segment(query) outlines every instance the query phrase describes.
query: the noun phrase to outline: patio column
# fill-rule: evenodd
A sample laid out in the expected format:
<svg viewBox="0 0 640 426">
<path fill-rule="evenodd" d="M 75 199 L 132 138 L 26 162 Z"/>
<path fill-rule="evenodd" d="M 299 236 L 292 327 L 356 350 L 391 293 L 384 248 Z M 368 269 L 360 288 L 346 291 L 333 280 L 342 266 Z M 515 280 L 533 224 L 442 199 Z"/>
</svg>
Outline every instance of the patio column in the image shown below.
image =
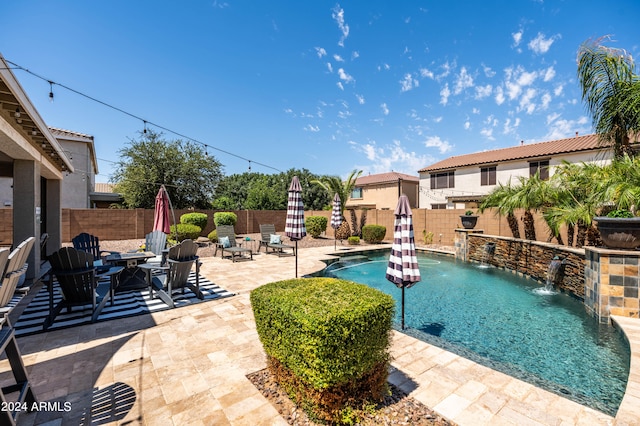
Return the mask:
<svg viewBox="0 0 640 426">
<path fill-rule="evenodd" d="M 27 238 L 32 236 L 36 238 L 36 243 L 29 255 L 27 261 L 29 265 L 26 276 L 27 281 L 32 280 L 39 275 L 40 267 L 40 248 L 38 242 L 41 234 L 40 229 L 40 187 L 41 183 L 40 178 L 40 163 L 29 160 L 14 160 L 13 171 L 13 243 L 14 247 Z"/>
<path fill-rule="evenodd" d="M 59 180 L 50 179 L 46 181 L 46 230 L 49 236 L 49 237 L 46 247 L 47 252 L 40 255 L 45 256 L 59 249 L 62 243 L 62 208 L 61 204 L 62 192 L 62 181 Z"/>
</svg>

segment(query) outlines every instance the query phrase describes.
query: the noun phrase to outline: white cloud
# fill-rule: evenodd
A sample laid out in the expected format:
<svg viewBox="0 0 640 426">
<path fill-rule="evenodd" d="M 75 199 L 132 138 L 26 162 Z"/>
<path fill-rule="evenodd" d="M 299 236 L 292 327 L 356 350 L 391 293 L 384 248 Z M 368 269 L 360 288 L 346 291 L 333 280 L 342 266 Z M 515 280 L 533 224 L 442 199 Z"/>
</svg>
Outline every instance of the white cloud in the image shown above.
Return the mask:
<svg viewBox="0 0 640 426">
<path fill-rule="evenodd" d="M 455 60 L 453 63 L 449 63 L 448 61 L 443 64 L 440 67 L 443 71 L 439 74 L 436 76 L 436 80 L 439 81 L 448 76 L 456 66 Z"/>
<path fill-rule="evenodd" d="M 546 92 L 542 95 L 541 100 L 541 108 L 543 109 L 547 109 L 552 99 L 552 96 L 547 92 Z"/>
<path fill-rule="evenodd" d="M 359 104 L 361 105 L 365 104 L 365 99 L 363 95 L 355 94 L 357 95 L 355 95 L 357 99 Z"/>
<path fill-rule="evenodd" d="M 358 169 L 362 169 L 366 173 L 381 173 L 393 171 L 404 173 L 412 175 L 417 175 L 418 170 L 436 161 L 435 158 L 429 155 L 419 155 L 415 152 L 407 149 L 396 139 L 392 143 L 379 148 L 375 141 L 363 144 L 359 144 L 355 142 L 350 142 L 352 148 L 363 153 L 367 159 L 371 164 L 364 165 L 360 164 L 353 166 Z"/>
<path fill-rule="evenodd" d="M 504 123 L 503 130 L 503 134 L 515 134 L 516 131 L 519 126 L 521 121 L 520 118 L 517 118 L 512 122 L 510 118 L 507 118 Z"/>
<path fill-rule="evenodd" d="M 523 88 L 533 84 L 538 76 L 538 72 L 528 72 L 521 66 L 514 68 L 510 67 L 505 70 L 505 80 L 504 84 L 509 100 L 513 100 L 519 97 L 523 92 Z"/>
<path fill-rule="evenodd" d="M 419 86 L 419 81 L 413 78 L 411 74 L 407 73 L 401 81 L 400 79 L 401 91 L 402 92 L 404 92 L 409 91 Z"/>
<path fill-rule="evenodd" d="M 421 68 L 419 71 L 421 77 L 423 78 L 427 78 L 434 79 L 434 75 L 433 72 L 426 68 Z"/>
<path fill-rule="evenodd" d="M 528 43 L 528 48 L 537 54 L 543 54 L 547 52 L 550 48 L 553 43 L 556 39 L 560 38 L 560 35 L 556 35 L 549 38 L 545 38 L 544 34 L 538 32 L 538 35 Z"/>
<path fill-rule="evenodd" d="M 533 98 L 536 96 L 537 92 L 534 88 L 528 88 L 523 95 L 520 100 L 519 105 L 519 110 L 524 110 L 528 114 L 532 114 L 535 110 L 536 105 L 533 101 Z"/>
<path fill-rule="evenodd" d="M 447 105 L 448 101 L 448 99 L 451 93 L 448 86 L 448 83 L 446 83 L 444 87 L 441 89 L 440 94 L 441 97 L 440 104 L 445 105 Z"/>
<path fill-rule="evenodd" d="M 327 53 L 325 49 L 321 47 L 315 47 L 316 52 L 319 58 L 323 58 L 322 57 L 327 55 Z"/>
<path fill-rule="evenodd" d="M 443 154 L 452 150 L 452 146 L 448 141 L 444 141 L 438 136 L 431 136 L 426 139 L 424 143 L 426 148 L 433 147 L 438 149 L 441 154 Z"/>
<path fill-rule="evenodd" d="M 320 129 L 317 125 L 315 126 L 308 124 L 308 125 L 304 127 L 305 132 L 306 131 L 315 132 L 319 132 L 320 130 Z"/>
<path fill-rule="evenodd" d="M 377 67 L 378 71 L 384 70 L 386 71 L 390 69 L 391 68 L 389 64 L 385 63 L 381 65 L 380 65 Z"/>
<path fill-rule="evenodd" d="M 327 68 L 330 73 L 333 73 L 333 68 L 331 63 L 329 62 L 327 62 Z"/>
<path fill-rule="evenodd" d="M 497 87 L 495 93 L 496 93 L 495 98 L 496 103 L 497 105 L 501 105 L 505 100 L 504 92 L 502 87 Z"/>
<path fill-rule="evenodd" d="M 558 119 L 561 115 L 559 113 L 555 112 L 548 115 L 547 116 L 546 121 L 547 125 Z"/>
<path fill-rule="evenodd" d="M 481 64 L 484 73 L 486 77 L 490 78 L 494 76 L 495 76 L 496 72 L 494 71 L 489 67 L 484 64 Z"/>
<path fill-rule="evenodd" d="M 475 95 L 475 99 L 479 100 L 489 96 L 491 95 L 493 89 L 491 84 L 488 84 L 484 86 L 476 86 L 475 89 L 476 93 Z"/>
<path fill-rule="evenodd" d="M 334 54 L 333 57 L 336 62 L 344 62 L 344 60 L 340 55 L 336 54 Z"/>
<path fill-rule="evenodd" d="M 346 83 L 351 83 L 355 81 L 352 76 L 345 72 L 343 68 L 339 68 L 338 70 L 338 74 L 341 80 L 342 80 Z"/>
<path fill-rule="evenodd" d="M 564 85 L 560 84 L 554 89 L 554 94 L 557 98 L 558 97 L 562 94 L 563 90 L 563 86 Z"/>
<path fill-rule="evenodd" d="M 471 125 L 470 121 L 467 119 L 464 123 L 463 127 L 464 127 L 465 130 L 469 130 Z"/>
<path fill-rule="evenodd" d="M 358 51 L 353 51 L 351 55 L 351 59 L 353 60 L 358 58 L 360 55 Z"/>
<path fill-rule="evenodd" d="M 437 116 L 439 117 L 434 117 L 432 121 L 436 123 L 438 123 L 442 122 L 443 118 L 443 116 Z"/>
<path fill-rule="evenodd" d="M 576 120 L 570 120 L 560 119 L 560 114 L 553 114 L 553 119 L 550 120 L 551 115 L 547 117 L 548 133 L 544 136 L 544 140 L 555 140 L 574 136 L 577 130 L 580 134 L 586 134 L 590 132 L 589 120 L 584 116 L 583 116 Z"/>
<path fill-rule="evenodd" d="M 518 32 L 512 33 L 513 45 L 515 47 L 519 46 L 520 43 L 522 39 L 523 34 L 523 30 L 519 30 Z"/>
<path fill-rule="evenodd" d="M 496 139 L 493 136 L 493 128 L 483 128 L 480 132 L 482 136 L 492 141 Z"/>
<path fill-rule="evenodd" d="M 336 84 L 339 89 L 343 91 L 344 91 L 344 87 L 342 83 L 341 82 L 337 82 Z"/>
<path fill-rule="evenodd" d="M 459 74 L 457 75 L 455 84 L 454 89 L 454 94 L 457 95 L 466 89 L 473 87 L 474 82 L 472 77 L 467 71 L 466 67 L 462 67 Z"/>
<path fill-rule="evenodd" d="M 344 42 L 349 34 L 349 26 L 345 22 L 344 14 L 344 10 L 337 4 L 333 10 L 332 17 L 336 22 L 342 34 L 342 35 L 338 43 L 339 46 L 344 46 Z"/>
<path fill-rule="evenodd" d="M 472 107 L 472 113 L 475 114 L 480 114 L 480 110 L 478 108 L 474 107 L 473 109 Z"/>
<path fill-rule="evenodd" d="M 388 107 L 386 103 L 382 103 L 380 106 L 380 107 L 382 111 L 385 116 L 389 115 L 390 112 Z"/>
<path fill-rule="evenodd" d="M 555 67 L 551 66 L 544 71 L 543 76 L 543 81 L 546 82 L 550 81 L 554 77 L 556 73 L 554 68 Z"/>
</svg>

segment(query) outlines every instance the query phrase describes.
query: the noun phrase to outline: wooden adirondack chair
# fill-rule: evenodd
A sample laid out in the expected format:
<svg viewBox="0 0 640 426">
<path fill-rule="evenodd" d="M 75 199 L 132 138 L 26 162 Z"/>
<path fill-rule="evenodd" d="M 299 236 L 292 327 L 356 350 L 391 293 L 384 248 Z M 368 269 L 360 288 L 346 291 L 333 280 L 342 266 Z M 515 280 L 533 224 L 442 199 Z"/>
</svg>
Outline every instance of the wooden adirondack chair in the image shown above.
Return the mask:
<svg viewBox="0 0 640 426">
<path fill-rule="evenodd" d="M 100 250 L 99 237 L 86 233 L 80 233 L 72 239 L 73 246 L 76 250 L 80 250 L 91 253 L 95 261 L 102 261 L 102 257 L 107 255 L 112 252 Z"/>
<path fill-rule="evenodd" d="M 141 264 L 139 267 L 147 272 L 147 280 L 150 285 L 150 290 L 151 298 L 153 298 L 154 290 L 161 299 L 172 308 L 174 307 L 173 294 L 175 290 L 182 290 L 181 293 L 184 294 L 185 288 L 189 288 L 199 299 L 204 299 L 204 295 L 199 288 L 199 269 L 201 263 L 196 254 L 198 246 L 192 240 L 187 239 L 169 249 L 166 266 L 159 266 L 151 264 Z M 196 267 L 196 281 L 195 285 L 188 281 L 191 270 L 194 263 Z M 165 273 L 151 277 L 151 270 L 160 270 Z"/>
<path fill-rule="evenodd" d="M 49 291 L 49 304 L 50 314 L 45 320 L 43 327 L 45 330 L 49 328 L 58 314 L 65 308 L 70 312 L 72 307 L 92 304 L 92 323 L 96 320 L 105 304 L 111 297 L 111 284 L 98 286 L 99 277 L 96 272 L 93 255 L 88 252 L 70 247 L 64 247 L 49 256 L 52 268 L 47 286 Z M 53 279 L 55 275 L 64 298 L 54 307 L 53 302 Z M 123 268 L 114 268 L 113 274 L 119 272 Z"/>
<path fill-rule="evenodd" d="M 294 256 L 295 254 L 295 247 L 290 245 L 279 243 L 271 242 L 271 235 L 277 235 L 275 229 L 275 225 L 271 224 L 260 224 L 261 240 L 259 241 L 258 252 L 263 245 L 265 248 L 265 253 L 269 254 L 269 248 L 270 248 L 277 253 L 279 257 L 283 254 L 285 249 L 292 249 Z"/>
<path fill-rule="evenodd" d="M 145 250 L 152 252 L 157 256 L 151 259 L 148 259 L 147 262 L 164 264 L 166 255 L 166 251 L 163 255 L 163 250 L 167 249 L 166 248 L 167 242 L 167 235 L 161 231 L 157 230 L 151 232 L 146 235 L 145 240 Z"/>
<path fill-rule="evenodd" d="M 219 248 L 222 250 L 221 257 L 224 257 L 225 250 L 230 253 L 233 263 L 238 258 L 242 257 L 242 253 L 248 253 L 252 261 L 252 250 L 248 248 L 240 247 L 236 244 L 235 232 L 233 225 L 220 225 L 216 227 L 218 241 L 214 253 L 214 257 L 216 256 Z M 228 241 L 229 245 L 225 247 L 225 244 L 221 242 L 221 238 L 224 241 Z"/>
<path fill-rule="evenodd" d="M 29 254 L 35 242 L 35 237 L 29 237 L 18 245 L 8 256 L 6 263 L 2 269 L 0 292 L 0 316 L 8 314 L 7 304 L 13 297 L 18 286 L 24 279 L 28 266 L 26 262 Z"/>
</svg>

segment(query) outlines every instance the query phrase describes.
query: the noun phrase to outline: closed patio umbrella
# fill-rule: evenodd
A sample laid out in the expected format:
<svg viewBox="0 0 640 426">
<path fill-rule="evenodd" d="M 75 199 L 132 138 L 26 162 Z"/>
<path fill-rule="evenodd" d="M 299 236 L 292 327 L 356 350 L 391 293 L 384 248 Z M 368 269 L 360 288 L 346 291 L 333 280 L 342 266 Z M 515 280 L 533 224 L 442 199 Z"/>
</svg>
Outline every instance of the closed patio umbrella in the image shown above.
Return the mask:
<svg viewBox="0 0 640 426">
<path fill-rule="evenodd" d="M 285 235 L 295 242 L 295 276 L 298 277 L 298 240 L 302 239 L 306 234 L 306 228 L 304 222 L 304 208 L 301 196 L 302 189 L 298 177 L 294 176 L 288 191 L 288 195 L 287 214 L 285 226 Z"/>
<path fill-rule="evenodd" d="M 171 234 L 170 225 L 170 219 L 169 212 L 174 213 L 168 193 L 164 185 L 161 186 L 155 199 L 155 205 L 154 216 L 153 231 L 158 230 L 167 234 Z M 175 216 L 173 219 L 175 225 Z"/>
<path fill-rule="evenodd" d="M 401 325 L 404 330 L 405 288 L 409 288 L 421 280 L 415 249 L 414 232 L 412 220 L 412 214 L 408 199 L 404 194 L 400 196 L 395 212 L 394 231 L 394 237 L 386 273 L 386 279 L 392 282 L 398 287 L 402 289 L 401 313 L 402 321 Z"/>
<path fill-rule="evenodd" d="M 336 249 L 336 242 L 335 233 L 342 223 L 341 205 L 341 201 L 339 197 L 338 193 L 336 193 L 333 199 L 333 205 L 330 225 L 334 230 L 334 252 Z"/>
</svg>

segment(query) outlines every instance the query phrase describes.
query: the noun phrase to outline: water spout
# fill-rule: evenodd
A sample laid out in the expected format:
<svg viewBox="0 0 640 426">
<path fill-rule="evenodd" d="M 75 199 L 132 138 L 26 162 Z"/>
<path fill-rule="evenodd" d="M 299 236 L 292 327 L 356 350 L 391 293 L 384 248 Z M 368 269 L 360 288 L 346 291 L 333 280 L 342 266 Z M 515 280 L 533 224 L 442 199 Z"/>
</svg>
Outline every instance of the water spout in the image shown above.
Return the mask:
<svg viewBox="0 0 640 426">
<path fill-rule="evenodd" d="M 567 259 L 561 259 L 556 255 L 551 261 L 548 267 L 547 272 L 546 280 L 544 288 L 540 288 L 536 293 L 548 295 L 551 294 L 556 294 L 555 288 L 562 280 L 564 276 L 564 267 Z"/>
<path fill-rule="evenodd" d="M 488 262 L 495 252 L 495 243 L 493 242 L 488 242 L 484 245 L 483 249 L 480 266 L 482 268 L 486 268 L 490 267 Z"/>
</svg>

